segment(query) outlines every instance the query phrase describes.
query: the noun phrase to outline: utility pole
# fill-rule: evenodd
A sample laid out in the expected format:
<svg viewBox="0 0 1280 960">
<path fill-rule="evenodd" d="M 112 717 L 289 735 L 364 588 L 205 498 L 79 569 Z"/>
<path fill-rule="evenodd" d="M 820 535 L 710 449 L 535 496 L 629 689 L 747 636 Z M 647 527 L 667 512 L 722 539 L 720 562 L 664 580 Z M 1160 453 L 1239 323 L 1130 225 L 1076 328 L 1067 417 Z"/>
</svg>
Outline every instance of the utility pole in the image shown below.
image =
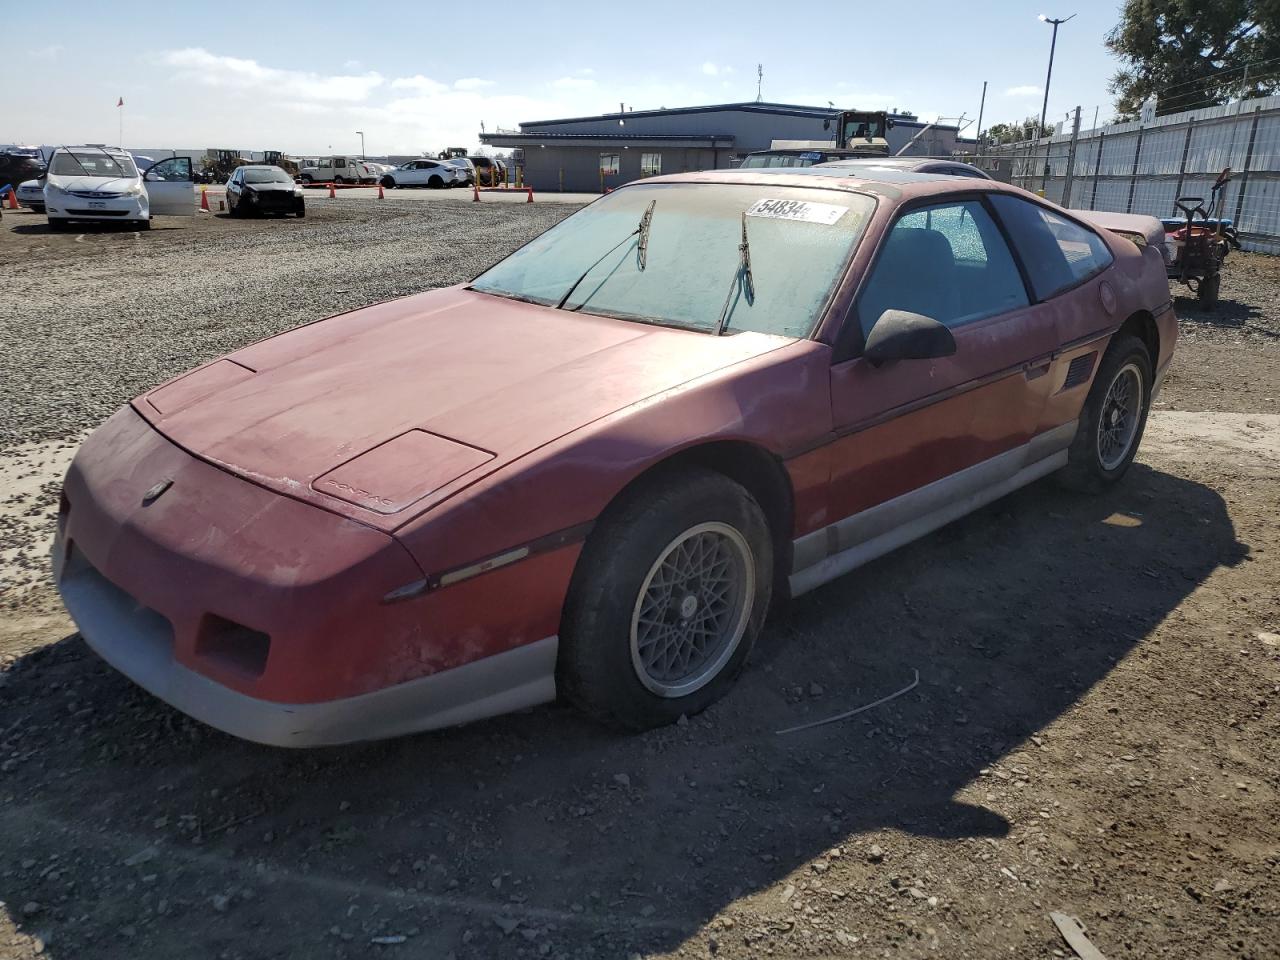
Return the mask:
<svg viewBox="0 0 1280 960">
<path fill-rule="evenodd" d="M 982 148 L 982 122 L 985 105 L 985 98 L 989 81 L 984 81 L 977 124 L 976 139 L 977 139 L 976 154 L 981 156 Z"/>
<path fill-rule="evenodd" d="M 1039 20 L 1051 24 L 1053 28 L 1050 53 L 1040 121 L 1040 129 L 1036 132 L 1039 134 L 1044 132 L 1054 56 L 1056 48 L 1056 38 L 1058 27 L 1076 16 L 1074 13 L 1070 17 L 1061 19 L 1050 18 L 1041 13 Z M 1051 144 L 1051 137 L 1050 142 L 1046 144 L 1045 150 L 1044 171 L 1041 190 L 1042 194 L 1046 188 L 1050 169 L 1049 156 L 1049 151 Z"/>
<path fill-rule="evenodd" d="M 355 131 L 361 138 L 362 147 L 361 150 L 361 158 L 362 160 L 366 159 L 365 154 L 365 136 L 363 131 Z"/>
<path fill-rule="evenodd" d="M 756 102 L 758 103 L 762 102 L 762 89 L 763 67 L 762 63 L 758 63 L 757 68 L 758 77 Z"/>
</svg>

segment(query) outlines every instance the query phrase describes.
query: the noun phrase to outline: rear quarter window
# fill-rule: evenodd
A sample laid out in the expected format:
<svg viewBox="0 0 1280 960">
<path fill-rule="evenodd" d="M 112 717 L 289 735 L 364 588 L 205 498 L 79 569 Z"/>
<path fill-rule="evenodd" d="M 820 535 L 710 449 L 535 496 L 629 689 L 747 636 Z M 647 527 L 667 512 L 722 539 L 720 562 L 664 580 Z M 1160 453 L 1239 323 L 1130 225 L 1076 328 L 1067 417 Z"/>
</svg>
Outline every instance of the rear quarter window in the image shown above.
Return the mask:
<svg viewBox="0 0 1280 960">
<path fill-rule="evenodd" d="M 1113 263 L 1112 254 L 1103 239 L 1091 230 L 1038 204 L 1005 194 L 992 194 L 991 200 L 1013 241 L 1029 274 L 1037 300 L 1047 299 L 1087 280 Z"/>
</svg>

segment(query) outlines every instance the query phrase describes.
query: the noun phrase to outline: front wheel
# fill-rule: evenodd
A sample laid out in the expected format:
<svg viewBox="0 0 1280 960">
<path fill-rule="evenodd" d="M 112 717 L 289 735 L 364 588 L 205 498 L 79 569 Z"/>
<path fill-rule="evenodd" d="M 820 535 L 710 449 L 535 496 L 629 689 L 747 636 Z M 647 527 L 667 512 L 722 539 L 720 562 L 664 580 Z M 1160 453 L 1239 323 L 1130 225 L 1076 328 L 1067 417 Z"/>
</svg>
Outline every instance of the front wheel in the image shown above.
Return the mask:
<svg viewBox="0 0 1280 960">
<path fill-rule="evenodd" d="M 392 189 L 396 187 L 396 182 L 392 176 L 386 175 L 380 181 L 381 185 L 386 189 Z"/>
<path fill-rule="evenodd" d="M 1152 360 L 1144 343 L 1132 335 L 1122 335 L 1113 340 L 1105 354 L 1082 410 L 1075 437 L 1068 451 L 1068 463 L 1059 477 L 1068 488 L 1095 494 L 1119 480 L 1128 469 L 1136 453 L 1144 431 L 1151 400 Z"/>
<path fill-rule="evenodd" d="M 342 185 L 346 182 L 342 176 L 335 176 L 333 182 L 337 185 Z"/>
<path fill-rule="evenodd" d="M 575 571 L 561 628 L 557 683 L 570 701 L 592 716 L 611 725 L 638 731 L 659 726 L 704 709 L 727 693 L 744 664 L 769 607 L 773 577 L 772 542 L 764 512 L 744 488 L 720 474 L 696 468 L 646 483 L 609 510 L 588 539 Z"/>
</svg>

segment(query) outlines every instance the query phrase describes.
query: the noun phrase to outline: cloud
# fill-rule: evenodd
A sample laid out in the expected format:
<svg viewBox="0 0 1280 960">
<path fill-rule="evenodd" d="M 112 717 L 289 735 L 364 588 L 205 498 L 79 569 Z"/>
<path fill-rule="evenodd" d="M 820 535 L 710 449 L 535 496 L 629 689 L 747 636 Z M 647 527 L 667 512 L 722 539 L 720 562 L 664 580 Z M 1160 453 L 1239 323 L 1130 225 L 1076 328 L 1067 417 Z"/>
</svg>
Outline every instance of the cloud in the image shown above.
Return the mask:
<svg viewBox="0 0 1280 960">
<path fill-rule="evenodd" d="M 576 72 L 580 75 L 586 76 L 593 75 L 596 71 L 592 68 L 588 67 L 584 67 L 577 70 Z"/>
<path fill-rule="evenodd" d="M 496 85 L 495 81 L 473 77 L 469 77 L 456 80 L 453 85 L 455 90 L 475 90 Z"/>
<path fill-rule="evenodd" d="M 731 74 L 734 69 L 730 66 L 718 65 L 709 61 L 703 63 L 701 67 L 701 72 L 708 76 L 715 76 Z"/>
<path fill-rule="evenodd" d="M 59 44 L 52 44 L 46 46 L 29 50 L 28 54 L 31 58 L 41 60 L 54 60 L 62 53 L 65 48 Z"/>
<path fill-rule="evenodd" d="M 1022 97 L 1041 96 L 1043 92 L 1042 88 L 1035 85 L 1022 85 L 1008 88 L 1004 91 L 1004 95 L 1010 97 Z"/>
<path fill-rule="evenodd" d="M 588 89 L 595 86 L 595 81 L 588 77 L 584 77 L 565 76 L 559 78 L 551 83 L 552 87 L 563 90 L 584 89 Z"/>
<path fill-rule="evenodd" d="M 331 75 L 266 67 L 253 60 L 214 54 L 202 48 L 184 48 L 164 52 L 159 59 L 162 64 L 177 69 L 179 79 L 211 87 L 260 93 L 274 99 L 322 100 L 331 102 L 354 103 L 366 100 L 373 91 L 384 83 L 384 78 L 374 71 L 359 75 Z"/>
<path fill-rule="evenodd" d="M 363 63 L 357 59 L 350 59 L 343 62 L 343 70 L 359 70 Z"/>
<path fill-rule="evenodd" d="M 419 74 L 412 77 L 394 79 L 390 84 L 391 88 L 397 90 L 407 89 L 423 93 L 440 93 L 449 89 L 446 85 Z"/>
</svg>

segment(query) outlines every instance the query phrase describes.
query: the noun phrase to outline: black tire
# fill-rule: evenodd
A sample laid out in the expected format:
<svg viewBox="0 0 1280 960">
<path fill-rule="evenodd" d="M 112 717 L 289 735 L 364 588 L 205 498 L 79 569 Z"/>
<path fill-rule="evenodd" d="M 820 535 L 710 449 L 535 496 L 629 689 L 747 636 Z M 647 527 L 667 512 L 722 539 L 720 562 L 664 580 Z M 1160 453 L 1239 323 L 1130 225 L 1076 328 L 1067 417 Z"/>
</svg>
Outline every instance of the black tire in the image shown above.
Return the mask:
<svg viewBox="0 0 1280 960">
<path fill-rule="evenodd" d="M 1216 273 L 1203 278 L 1199 281 L 1198 298 L 1200 308 L 1207 311 L 1214 310 L 1218 304 L 1221 278 L 1220 274 Z"/>
<path fill-rule="evenodd" d="M 238 204 L 232 202 L 229 195 L 227 199 L 228 216 L 231 218 L 239 218 L 241 214 Z"/>
<path fill-rule="evenodd" d="M 298 208 L 296 209 L 295 214 L 297 218 L 301 219 L 305 217 L 305 207 L 303 204 L 299 204 Z"/>
<path fill-rule="evenodd" d="M 443 185 L 443 179 L 438 175 L 432 175 L 428 181 L 428 186 L 433 189 L 440 189 Z"/>
<path fill-rule="evenodd" d="M 313 177 L 308 174 L 302 174 L 299 179 L 304 184 L 311 184 L 313 181 Z"/>
<path fill-rule="evenodd" d="M 344 177 L 340 176 L 335 176 L 333 182 L 337 185 L 341 185 L 345 183 Z"/>
<path fill-rule="evenodd" d="M 772 542 L 766 517 L 747 490 L 721 474 L 699 468 L 672 472 L 643 483 L 607 510 L 586 542 L 572 580 L 561 625 L 556 685 L 569 701 L 594 718 L 615 727 L 638 731 L 675 722 L 681 715 L 697 714 L 725 694 L 739 675 L 768 612 L 773 582 Z M 640 664 L 644 642 L 633 639 L 633 620 L 639 620 L 646 587 L 661 560 L 680 538 L 690 535 L 705 536 L 724 547 L 729 570 L 738 570 L 737 588 L 728 588 L 725 624 L 732 624 L 695 672 L 671 680 L 672 688 L 664 695 L 649 686 L 659 681 Z M 708 598 L 688 591 L 709 589 L 699 577 L 696 586 L 684 586 L 681 606 L 669 592 L 659 630 L 678 631 Z M 680 684 L 691 685 L 687 693 L 677 693 Z"/>
<path fill-rule="evenodd" d="M 1116 337 L 1105 352 L 1080 416 L 1076 435 L 1068 450 L 1068 465 L 1058 473 L 1061 484 L 1079 492 L 1098 493 L 1119 480 L 1129 468 L 1140 444 L 1151 402 L 1152 376 L 1152 359 L 1145 344 L 1135 336 L 1124 334 Z M 1112 407 L 1108 402 L 1108 396 L 1121 374 L 1130 371 L 1138 378 L 1140 389 L 1136 412 L 1136 427 L 1119 457 L 1103 457 L 1102 418 L 1112 416 Z"/>
<path fill-rule="evenodd" d="M 144 231 L 149 231 L 152 225 L 150 220 L 143 220 L 135 223 L 134 225 L 137 230 Z"/>
<path fill-rule="evenodd" d="M 394 179 L 391 175 L 386 175 L 381 178 L 380 184 L 386 189 L 393 189 L 396 187 L 396 183 Z"/>
</svg>

